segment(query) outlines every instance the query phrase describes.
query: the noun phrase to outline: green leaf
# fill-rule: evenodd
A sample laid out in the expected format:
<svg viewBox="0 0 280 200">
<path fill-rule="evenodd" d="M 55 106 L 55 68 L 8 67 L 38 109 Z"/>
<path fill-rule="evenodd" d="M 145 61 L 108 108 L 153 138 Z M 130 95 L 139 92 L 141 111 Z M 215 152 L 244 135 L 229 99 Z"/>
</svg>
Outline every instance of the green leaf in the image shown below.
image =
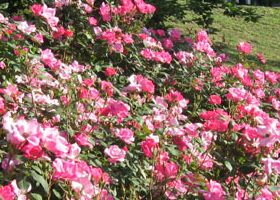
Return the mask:
<svg viewBox="0 0 280 200">
<path fill-rule="evenodd" d="M 42 196 L 39 194 L 35 193 L 31 193 L 31 197 L 32 196 L 34 200 L 43 200 Z"/>
<path fill-rule="evenodd" d="M 34 171 L 31 171 L 31 175 L 35 181 L 37 181 L 43 188 L 48 195 L 49 191 L 48 182 L 44 179 L 45 178 Z"/>
<path fill-rule="evenodd" d="M 278 186 L 269 186 L 269 190 L 272 192 L 275 192 L 280 190 L 280 187 Z"/>
<path fill-rule="evenodd" d="M 233 168 L 232 167 L 231 163 L 229 161 L 225 161 L 224 163 L 228 170 L 231 171 L 232 171 Z"/>
<path fill-rule="evenodd" d="M 62 199 L 62 198 L 61 194 L 56 190 L 54 189 L 52 190 L 54 194 L 58 199 Z"/>
<path fill-rule="evenodd" d="M 22 180 L 18 182 L 18 185 L 21 190 L 27 191 L 31 186 L 31 184 L 27 181 L 26 180 L 25 178 L 23 179 Z"/>
</svg>

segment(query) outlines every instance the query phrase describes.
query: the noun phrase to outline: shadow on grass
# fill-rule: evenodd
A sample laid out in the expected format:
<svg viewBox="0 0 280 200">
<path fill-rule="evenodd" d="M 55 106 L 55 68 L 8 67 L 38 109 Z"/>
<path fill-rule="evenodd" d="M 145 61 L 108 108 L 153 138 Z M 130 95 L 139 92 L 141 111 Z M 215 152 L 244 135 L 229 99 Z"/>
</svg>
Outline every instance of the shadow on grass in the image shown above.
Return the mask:
<svg viewBox="0 0 280 200">
<path fill-rule="evenodd" d="M 251 66 L 255 68 L 260 68 L 264 70 L 270 70 L 280 72 L 280 60 L 275 60 L 267 59 L 265 65 L 261 64 L 258 60 L 256 54 L 252 54 L 254 55 L 246 55 L 246 59 Z M 215 46 L 214 44 L 214 49 L 219 53 L 225 53 L 229 56 L 229 60 L 230 60 L 229 64 L 235 64 L 239 62 L 240 62 L 240 57 L 238 51 L 234 48 L 233 48 L 226 44 L 221 42 L 216 42 Z"/>
</svg>

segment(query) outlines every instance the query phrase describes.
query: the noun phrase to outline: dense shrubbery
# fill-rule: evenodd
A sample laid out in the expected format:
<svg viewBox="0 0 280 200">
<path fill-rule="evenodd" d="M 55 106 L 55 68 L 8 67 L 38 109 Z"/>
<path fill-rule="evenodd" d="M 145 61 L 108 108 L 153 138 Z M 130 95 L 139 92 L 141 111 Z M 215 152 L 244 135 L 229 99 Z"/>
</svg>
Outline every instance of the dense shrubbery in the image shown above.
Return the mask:
<svg viewBox="0 0 280 200">
<path fill-rule="evenodd" d="M 167 30 L 143 29 L 145 21 L 155 11 L 155 7 L 140 0 L 128 0 L 105 2 L 89 0 L 81 2 L 56 0 L 52 5 L 34 4 L 24 18 L 18 15 L 8 19 L 0 13 L 0 68 L 1 72 L 0 113 L 2 124 L 0 131 L 0 143 L 1 179 L 0 198 L 5 199 L 164 199 L 275 199 L 280 198 L 279 181 L 280 166 L 279 153 L 280 128 L 279 117 L 280 104 L 279 73 L 251 69 L 245 55 L 253 53 L 251 45 L 243 41 L 236 47 L 240 54 L 240 62 L 233 66 L 226 64 L 227 56 L 223 54 L 218 55 L 211 46 L 212 42 L 205 31 L 200 31 L 195 38 L 185 37 L 177 29 Z M 265 64 L 265 59 L 261 54 L 257 54 L 261 65 Z"/>
</svg>

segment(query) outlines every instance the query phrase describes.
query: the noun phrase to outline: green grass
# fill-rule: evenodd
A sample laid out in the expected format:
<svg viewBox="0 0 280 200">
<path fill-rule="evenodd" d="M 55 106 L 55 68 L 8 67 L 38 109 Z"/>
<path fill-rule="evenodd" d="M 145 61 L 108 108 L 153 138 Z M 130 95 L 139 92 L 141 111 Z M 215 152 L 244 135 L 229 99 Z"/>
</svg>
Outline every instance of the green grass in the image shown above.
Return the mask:
<svg viewBox="0 0 280 200">
<path fill-rule="evenodd" d="M 246 41 L 250 42 L 253 46 L 254 50 L 253 56 L 249 56 L 249 59 L 255 63 L 259 67 L 260 63 L 256 60 L 255 56 L 257 52 L 262 52 L 267 60 L 267 64 L 265 68 L 273 70 L 280 71 L 280 8 L 260 7 L 253 7 L 257 9 L 257 13 L 264 16 L 256 23 L 250 22 L 245 22 L 241 17 L 235 17 L 231 18 L 223 15 L 223 10 L 217 8 L 214 12 L 214 19 L 213 28 L 218 30 L 210 35 L 215 44 L 218 44 L 220 50 L 225 52 L 229 55 L 231 59 L 236 60 L 238 56 L 238 52 L 236 50 L 236 45 L 241 41 Z M 182 20 L 178 20 L 172 16 L 166 19 L 163 23 L 168 27 L 177 27 L 187 34 L 194 34 L 197 30 L 202 29 L 198 26 L 194 22 L 195 15 L 190 12 L 186 12 L 186 14 Z"/>
</svg>

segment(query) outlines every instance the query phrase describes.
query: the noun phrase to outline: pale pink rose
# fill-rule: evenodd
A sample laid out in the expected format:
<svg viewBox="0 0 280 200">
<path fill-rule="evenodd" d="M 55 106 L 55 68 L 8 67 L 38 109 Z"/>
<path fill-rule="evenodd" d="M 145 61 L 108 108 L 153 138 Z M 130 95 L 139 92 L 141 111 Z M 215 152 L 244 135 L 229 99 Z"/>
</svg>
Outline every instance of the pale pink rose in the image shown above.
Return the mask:
<svg viewBox="0 0 280 200">
<path fill-rule="evenodd" d="M 69 145 L 69 152 L 68 152 L 66 157 L 70 159 L 76 159 L 79 155 L 81 151 L 81 148 L 77 145 L 79 144 L 74 143 L 74 144 Z"/>
<path fill-rule="evenodd" d="M 4 69 L 6 66 L 6 64 L 2 61 L 0 61 L 0 69 Z"/>
<path fill-rule="evenodd" d="M 83 9 L 84 7 L 85 12 L 89 14 L 89 13 L 93 12 L 93 8 L 91 6 L 87 4 L 83 4 Z"/>
<path fill-rule="evenodd" d="M 226 93 L 226 98 L 229 100 L 231 100 L 235 102 L 241 101 L 246 99 L 248 95 L 248 91 L 246 89 L 242 88 L 230 88 L 228 89 L 229 93 L 227 95 Z"/>
<path fill-rule="evenodd" d="M 203 194 L 203 195 L 205 199 L 206 200 L 222 200 L 226 199 L 224 198 L 226 194 L 222 187 L 218 182 L 210 180 L 211 181 L 206 184 L 206 185 L 208 189 L 208 191 Z"/>
<path fill-rule="evenodd" d="M 5 18 L 3 14 L 1 12 L 0 14 L 0 23 L 7 23 L 8 22 L 8 18 Z"/>
<path fill-rule="evenodd" d="M 115 131 L 115 135 L 125 142 L 125 143 L 130 144 L 134 142 L 134 135 L 132 131 L 130 129 L 126 128 L 121 128 L 123 129 L 118 129 Z"/>
<path fill-rule="evenodd" d="M 250 43 L 244 42 L 240 42 L 237 46 L 237 50 L 242 53 L 247 54 L 253 53 L 252 52 L 252 47 Z"/>
<path fill-rule="evenodd" d="M 125 158 L 126 154 L 126 151 L 120 148 L 116 145 L 114 145 L 110 146 L 111 147 L 105 149 L 104 153 L 109 157 L 109 162 L 114 163 L 119 162 L 123 162 Z"/>
<path fill-rule="evenodd" d="M 280 174 L 280 159 L 276 160 L 271 158 L 265 158 L 263 159 L 262 160 L 263 164 L 264 162 L 264 168 L 266 173 L 269 175 L 273 172 L 277 173 L 275 174 Z"/>
<path fill-rule="evenodd" d="M 36 29 L 35 25 L 30 25 L 25 21 L 21 22 L 20 22 L 17 27 L 18 29 L 19 30 L 26 34 L 30 35 L 32 33 L 36 31 Z"/>
</svg>

